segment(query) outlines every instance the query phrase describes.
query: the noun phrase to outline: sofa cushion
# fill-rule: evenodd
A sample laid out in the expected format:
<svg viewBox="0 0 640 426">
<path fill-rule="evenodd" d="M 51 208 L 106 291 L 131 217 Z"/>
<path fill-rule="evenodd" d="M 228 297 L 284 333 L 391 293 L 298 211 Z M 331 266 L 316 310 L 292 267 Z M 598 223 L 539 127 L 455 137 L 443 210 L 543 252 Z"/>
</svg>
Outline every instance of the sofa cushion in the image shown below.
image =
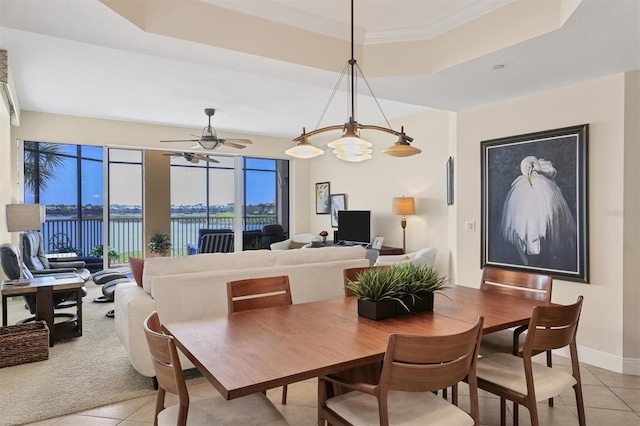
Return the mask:
<svg viewBox="0 0 640 426">
<path fill-rule="evenodd" d="M 350 247 L 327 247 L 310 250 L 286 250 L 273 252 L 276 256 L 276 265 L 295 265 L 311 263 L 318 263 L 351 259 L 361 259 L 366 257 L 366 249 L 360 246 L 352 246 Z"/>
</svg>

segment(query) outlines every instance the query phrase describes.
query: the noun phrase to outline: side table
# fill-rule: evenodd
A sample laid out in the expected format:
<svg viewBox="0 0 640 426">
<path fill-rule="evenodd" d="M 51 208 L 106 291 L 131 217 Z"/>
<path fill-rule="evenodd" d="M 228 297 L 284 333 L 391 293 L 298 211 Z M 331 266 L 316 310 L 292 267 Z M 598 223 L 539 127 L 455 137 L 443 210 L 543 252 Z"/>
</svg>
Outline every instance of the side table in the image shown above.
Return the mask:
<svg viewBox="0 0 640 426">
<path fill-rule="evenodd" d="M 36 320 L 45 320 L 50 330 L 50 347 L 56 341 L 73 337 L 77 337 L 82 335 L 82 289 L 84 285 L 84 281 L 78 276 L 73 277 L 57 278 L 50 276 L 32 278 L 28 285 L 14 285 L 17 280 L 4 281 L 0 290 L 2 298 L 2 307 L 3 311 L 2 322 L 3 326 L 6 326 L 8 321 L 7 308 L 7 298 L 15 296 L 35 295 L 36 299 Z M 53 292 L 68 291 L 75 290 L 77 301 L 77 320 L 72 322 L 54 323 Z"/>
</svg>

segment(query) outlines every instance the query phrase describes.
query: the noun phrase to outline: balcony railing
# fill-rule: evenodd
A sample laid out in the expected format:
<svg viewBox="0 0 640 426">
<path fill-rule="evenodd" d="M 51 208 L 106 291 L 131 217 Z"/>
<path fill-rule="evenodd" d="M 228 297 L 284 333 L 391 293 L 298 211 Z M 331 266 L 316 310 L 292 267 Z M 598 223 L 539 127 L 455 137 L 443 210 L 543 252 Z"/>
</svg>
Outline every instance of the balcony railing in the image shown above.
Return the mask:
<svg viewBox="0 0 640 426">
<path fill-rule="evenodd" d="M 67 219 L 48 219 L 42 226 L 42 231 L 47 251 L 77 250 L 83 255 L 87 257 L 95 246 L 103 244 L 103 218 L 83 219 L 82 221 L 73 218 Z M 171 218 L 171 226 L 172 256 L 182 256 L 187 254 L 186 243 L 198 244 L 198 230 L 202 228 L 217 229 L 233 229 L 233 217 L 211 217 L 207 220 L 204 216 L 176 216 Z M 142 219 L 133 217 L 111 217 L 109 231 L 109 246 L 115 249 L 120 256 L 115 262 L 120 263 L 126 263 L 130 257 L 140 257 L 143 251 L 142 230 Z M 265 225 L 278 223 L 275 215 L 262 215 L 260 216 L 249 216 L 245 218 L 243 227 L 245 231 L 261 230 Z"/>
</svg>

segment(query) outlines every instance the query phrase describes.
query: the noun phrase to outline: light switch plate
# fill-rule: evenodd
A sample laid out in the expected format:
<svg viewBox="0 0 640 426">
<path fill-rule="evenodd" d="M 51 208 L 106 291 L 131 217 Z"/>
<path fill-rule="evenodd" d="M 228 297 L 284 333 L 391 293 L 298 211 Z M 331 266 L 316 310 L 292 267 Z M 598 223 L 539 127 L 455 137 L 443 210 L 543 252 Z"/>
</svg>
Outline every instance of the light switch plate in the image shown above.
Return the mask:
<svg viewBox="0 0 640 426">
<path fill-rule="evenodd" d="M 464 228 L 466 232 L 475 232 L 475 221 L 465 221 L 465 228 Z"/>
</svg>

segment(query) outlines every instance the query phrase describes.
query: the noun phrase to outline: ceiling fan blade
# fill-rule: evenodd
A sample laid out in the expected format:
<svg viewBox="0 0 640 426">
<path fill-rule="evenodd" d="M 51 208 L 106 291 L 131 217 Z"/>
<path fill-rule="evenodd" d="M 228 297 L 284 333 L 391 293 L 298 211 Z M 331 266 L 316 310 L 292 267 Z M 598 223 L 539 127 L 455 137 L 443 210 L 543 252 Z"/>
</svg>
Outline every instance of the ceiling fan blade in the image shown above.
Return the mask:
<svg viewBox="0 0 640 426">
<path fill-rule="evenodd" d="M 229 142 L 243 144 L 252 144 L 252 141 L 248 139 L 219 139 L 226 142 L 228 141 Z"/>
<path fill-rule="evenodd" d="M 198 142 L 198 140 L 162 140 L 159 142 Z"/>
<path fill-rule="evenodd" d="M 234 143 L 230 142 L 229 142 L 225 140 L 225 141 L 220 142 L 223 143 L 223 144 L 234 148 L 243 149 L 247 147 L 244 145 Z"/>
<path fill-rule="evenodd" d="M 170 153 L 164 153 L 161 155 L 165 156 L 178 157 L 183 156 L 183 153 L 172 152 Z"/>
<path fill-rule="evenodd" d="M 195 157 L 201 160 L 213 163 L 220 163 L 219 161 L 210 157 L 205 155 L 195 154 Z"/>
</svg>

